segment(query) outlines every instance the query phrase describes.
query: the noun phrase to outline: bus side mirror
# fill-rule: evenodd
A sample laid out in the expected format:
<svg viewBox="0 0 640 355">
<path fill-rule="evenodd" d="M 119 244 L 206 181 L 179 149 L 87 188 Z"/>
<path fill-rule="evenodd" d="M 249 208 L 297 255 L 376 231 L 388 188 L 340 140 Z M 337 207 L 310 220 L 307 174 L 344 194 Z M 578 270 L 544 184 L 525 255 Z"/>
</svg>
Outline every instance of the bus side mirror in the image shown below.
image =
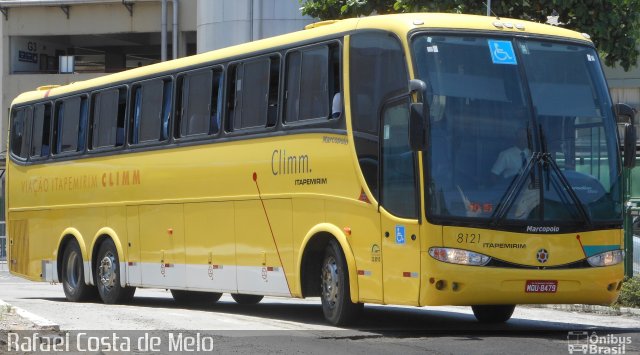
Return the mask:
<svg viewBox="0 0 640 355">
<path fill-rule="evenodd" d="M 417 102 L 411 103 L 409 123 L 409 142 L 410 146 L 413 151 L 423 151 L 427 146 L 427 137 L 429 117 L 429 111 L 428 106 L 424 102 L 426 95 L 426 85 L 422 80 L 414 79 L 409 82 L 409 88 L 410 94 L 417 94 Z"/>
<path fill-rule="evenodd" d="M 614 112 L 618 120 L 622 119 L 621 115 L 625 119 L 633 119 L 637 111 L 630 106 L 626 104 L 622 103 L 616 103 L 618 104 L 614 104 Z"/>
<path fill-rule="evenodd" d="M 625 126 L 628 124 L 634 125 L 634 117 L 636 112 L 633 108 L 626 104 L 622 103 L 618 103 L 613 106 L 614 113 L 616 120 L 620 142 L 622 147 L 625 140 Z"/>
<path fill-rule="evenodd" d="M 636 131 L 634 125 L 630 124 L 626 124 L 624 132 L 625 132 L 624 139 L 624 161 L 623 163 L 625 168 L 631 168 L 635 167 L 636 157 Z"/>
<path fill-rule="evenodd" d="M 635 166 L 636 156 L 636 149 L 637 141 L 636 129 L 634 125 L 636 110 L 624 103 L 618 103 L 613 106 L 615 116 L 622 145 L 624 157 L 623 166 L 626 168 L 632 168 Z"/>
</svg>

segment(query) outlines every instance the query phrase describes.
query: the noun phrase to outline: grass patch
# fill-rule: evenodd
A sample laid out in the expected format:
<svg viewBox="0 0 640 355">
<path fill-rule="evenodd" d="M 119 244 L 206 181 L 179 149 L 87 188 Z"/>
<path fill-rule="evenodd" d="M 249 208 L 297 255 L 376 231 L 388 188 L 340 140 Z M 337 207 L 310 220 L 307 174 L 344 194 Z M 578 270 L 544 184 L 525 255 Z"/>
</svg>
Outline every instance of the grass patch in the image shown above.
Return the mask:
<svg viewBox="0 0 640 355">
<path fill-rule="evenodd" d="M 13 309 L 11 305 L 1 305 L 0 308 L 0 321 L 7 317 L 6 316 L 6 315 L 13 312 Z"/>
<path fill-rule="evenodd" d="M 636 276 L 625 281 L 622 286 L 620 295 L 616 303 L 616 305 L 623 307 L 629 307 L 640 308 L 640 276 Z"/>
</svg>

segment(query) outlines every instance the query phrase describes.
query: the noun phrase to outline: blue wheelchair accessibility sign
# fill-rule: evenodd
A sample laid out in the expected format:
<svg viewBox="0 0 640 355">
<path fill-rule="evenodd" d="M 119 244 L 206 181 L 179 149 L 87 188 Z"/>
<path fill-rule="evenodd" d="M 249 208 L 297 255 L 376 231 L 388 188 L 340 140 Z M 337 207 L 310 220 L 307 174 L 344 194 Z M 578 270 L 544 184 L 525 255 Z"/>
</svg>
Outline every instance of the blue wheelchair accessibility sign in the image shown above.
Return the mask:
<svg viewBox="0 0 640 355">
<path fill-rule="evenodd" d="M 405 244 L 405 227 L 401 225 L 396 225 L 395 229 L 396 243 L 399 244 Z"/>
<path fill-rule="evenodd" d="M 512 44 L 510 41 L 492 40 L 488 40 L 488 42 L 491 54 L 492 60 L 494 64 L 509 64 L 516 65 L 517 63 L 516 58 Z"/>
</svg>

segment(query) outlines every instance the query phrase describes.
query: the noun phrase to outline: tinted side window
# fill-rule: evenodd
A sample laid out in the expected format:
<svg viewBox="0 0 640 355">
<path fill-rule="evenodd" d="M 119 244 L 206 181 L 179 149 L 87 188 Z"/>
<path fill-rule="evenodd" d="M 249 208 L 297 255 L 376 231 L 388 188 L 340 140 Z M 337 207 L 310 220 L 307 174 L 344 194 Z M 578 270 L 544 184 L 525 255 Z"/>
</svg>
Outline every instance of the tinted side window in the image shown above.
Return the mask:
<svg viewBox="0 0 640 355">
<path fill-rule="evenodd" d="M 50 151 L 51 112 L 51 104 L 47 103 L 43 104 L 39 104 L 34 106 L 33 129 L 31 149 L 30 153 L 31 157 L 45 157 L 49 155 Z"/>
<path fill-rule="evenodd" d="M 60 153 L 82 151 L 84 148 L 84 123 L 86 120 L 87 105 L 86 98 L 78 96 L 62 100 L 56 101 L 56 111 L 54 121 L 54 154 Z"/>
<path fill-rule="evenodd" d="M 228 128 L 230 131 L 238 129 L 275 126 L 277 120 L 279 77 L 279 57 L 274 56 L 267 58 L 260 58 L 231 66 L 227 100 L 229 124 Z"/>
<path fill-rule="evenodd" d="M 169 78 L 164 80 L 155 80 L 142 83 L 133 87 L 133 111 L 131 144 L 163 141 L 168 138 L 168 124 L 169 120 L 172 96 L 172 83 Z"/>
<path fill-rule="evenodd" d="M 31 135 L 32 112 L 31 108 L 21 108 L 13 111 L 12 117 L 11 136 L 11 151 L 15 156 L 26 159 L 28 155 L 29 147 L 29 138 Z"/>
<path fill-rule="evenodd" d="M 285 122 L 293 122 L 316 118 L 339 117 L 341 112 L 341 103 L 340 98 L 336 98 L 336 107 L 332 110 L 332 104 L 336 95 L 340 96 L 339 59 L 339 47 L 333 44 L 318 46 L 293 52 L 287 56 L 286 104 Z"/>
<path fill-rule="evenodd" d="M 401 44 L 396 38 L 386 33 L 372 32 L 352 35 L 350 41 L 350 54 L 351 116 L 356 151 L 359 163 L 365 179 L 371 191 L 377 196 L 378 187 L 379 143 L 379 109 L 386 99 L 406 92 L 408 84 L 408 74 Z"/>
<path fill-rule="evenodd" d="M 220 108 L 221 92 L 220 87 L 222 79 L 222 71 L 218 68 L 213 69 L 207 69 L 185 74 L 178 78 L 177 114 L 176 137 L 184 137 L 207 134 L 215 134 L 219 131 L 220 125 Z"/>
<path fill-rule="evenodd" d="M 382 148 L 382 168 L 380 194 L 380 201 L 386 210 L 397 216 L 408 218 L 417 218 L 418 214 L 417 208 L 419 195 L 416 187 L 415 158 L 409 144 L 409 119 L 410 101 L 406 98 L 386 105 L 382 113 L 383 132 L 381 144 Z"/>
<path fill-rule="evenodd" d="M 126 98 L 127 100 L 126 88 L 118 88 L 97 93 L 93 95 L 93 106 L 92 119 L 91 148 L 114 147 L 118 147 L 124 145 L 125 129 Z"/>
</svg>

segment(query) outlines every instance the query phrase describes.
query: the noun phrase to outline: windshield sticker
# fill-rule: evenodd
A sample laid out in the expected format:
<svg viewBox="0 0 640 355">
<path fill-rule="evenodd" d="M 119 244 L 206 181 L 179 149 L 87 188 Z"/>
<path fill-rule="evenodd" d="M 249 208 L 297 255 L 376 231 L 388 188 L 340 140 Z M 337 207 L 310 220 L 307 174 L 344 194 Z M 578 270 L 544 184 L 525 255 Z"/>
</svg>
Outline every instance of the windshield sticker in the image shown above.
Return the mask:
<svg viewBox="0 0 640 355">
<path fill-rule="evenodd" d="M 395 230 L 396 243 L 399 244 L 405 244 L 405 227 L 401 225 L 396 225 Z"/>
<path fill-rule="evenodd" d="M 488 40 L 492 60 L 494 64 L 505 64 L 516 65 L 517 63 L 516 58 L 512 44 L 510 41 Z"/>
<path fill-rule="evenodd" d="M 436 53 L 438 52 L 438 48 L 437 45 L 432 45 L 434 46 L 428 46 L 427 48 L 427 52 L 432 53 Z"/>
<path fill-rule="evenodd" d="M 594 62 L 595 60 L 595 56 L 591 55 L 592 54 L 587 54 L 587 60 L 591 62 Z"/>
</svg>

